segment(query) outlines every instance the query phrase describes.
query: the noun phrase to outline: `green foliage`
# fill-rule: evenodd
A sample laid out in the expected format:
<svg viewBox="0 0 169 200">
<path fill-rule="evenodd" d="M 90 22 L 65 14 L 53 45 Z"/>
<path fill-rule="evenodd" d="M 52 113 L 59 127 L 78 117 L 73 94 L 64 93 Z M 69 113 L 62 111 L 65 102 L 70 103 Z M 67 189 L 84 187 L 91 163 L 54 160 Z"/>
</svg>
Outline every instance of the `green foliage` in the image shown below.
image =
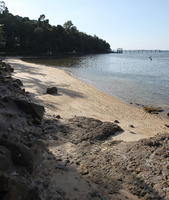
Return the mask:
<svg viewBox="0 0 169 200">
<path fill-rule="evenodd" d="M 4 1 L 0 1 L 0 13 L 4 13 L 2 12 L 6 9 L 5 2 Z"/>
<path fill-rule="evenodd" d="M 110 51 L 110 45 L 104 40 L 100 39 L 96 36 L 91 36 L 77 30 L 77 28 L 73 25 L 72 21 L 67 21 L 63 26 L 59 25 L 55 26 L 51 26 L 48 19 L 43 14 L 36 20 L 31 20 L 27 17 L 15 16 L 9 13 L 4 3 L 0 0 L 0 24 L 4 24 L 3 30 L 5 35 L 6 45 L 6 52 L 16 52 L 20 53 L 23 52 L 26 54 L 44 54 L 42 55 L 50 54 L 57 55 L 55 54 L 70 53 L 74 52 L 79 53 L 102 53 Z M 0 38 L 3 36 L 2 31 L 0 28 Z"/>
<path fill-rule="evenodd" d="M 65 22 L 63 26 L 66 31 L 67 29 L 67 31 L 72 29 L 76 29 L 77 28 L 73 25 L 72 21 L 68 20 L 70 21 Z"/>
</svg>

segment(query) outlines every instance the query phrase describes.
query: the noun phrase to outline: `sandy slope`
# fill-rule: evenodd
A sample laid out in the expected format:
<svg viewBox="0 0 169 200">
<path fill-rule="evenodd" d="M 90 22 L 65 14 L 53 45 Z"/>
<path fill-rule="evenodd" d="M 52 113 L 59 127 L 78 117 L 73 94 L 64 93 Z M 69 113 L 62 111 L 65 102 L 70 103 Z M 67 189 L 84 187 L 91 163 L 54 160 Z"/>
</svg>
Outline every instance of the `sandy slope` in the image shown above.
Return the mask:
<svg viewBox="0 0 169 200">
<path fill-rule="evenodd" d="M 120 122 L 120 126 L 125 130 L 123 134 L 118 135 L 114 138 L 121 139 L 127 141 L 132 141 L 151 136 L 161 133 L 169 132 L 169 129 L 164 125 L 169 123 L 168 119 L 163 119 L 158 116 L 148 114 L 144 112 L 141 108 L 137 108 L 126 104 L 117 99 L 103 93 L 97 90 L 93 87 L 73 77 L 64 71 L 56 68 L 47 66 L 27 63 L 22 61 L 18 59 L 8 59 L 7 62 L 13 66 L 15 70 L 14 77 L 22 80 L 26 90 L 34 95 L 36 99 L 44 105 L 46 109 L 46 115 L 60 115 L 64 118 L 69 118 L 75 116 L 82 116 L 91 117 L 99 119 L 103 121 L 112 121 L 117 120 Z M 57 86 L 58 88 L 59 94 L 55 96 L 45 94 L 46 88 L 53 86 Z M 131 128 L 130 125 L 134 125 L 135 128 Z"/>
</svg>

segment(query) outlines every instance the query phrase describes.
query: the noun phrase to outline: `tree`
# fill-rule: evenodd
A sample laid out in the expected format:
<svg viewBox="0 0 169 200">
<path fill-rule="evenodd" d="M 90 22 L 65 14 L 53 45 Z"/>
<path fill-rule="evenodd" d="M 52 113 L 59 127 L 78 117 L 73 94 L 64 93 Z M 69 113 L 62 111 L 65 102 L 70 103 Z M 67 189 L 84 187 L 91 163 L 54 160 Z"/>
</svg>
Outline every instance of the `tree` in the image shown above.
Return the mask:
<svg viewBox="0 0 169 200">
<path fill-rule="evenodd" d="M 8 12 L 8 8 L 6 6 L 4 1 L 0 1 L 0 14 L 2 14 L 4 12 Z"/>
<path fill-rule="evenodd" d="M 2 26 L 1 24 L 0 26 L 0 42 L 4 41 L 3 31 Z"/>
<path fill-rule="evenodd" d="M 38 19 L 38 26 L 42 28 L 48 30 L 46 29 L 50 29 L 49 20 L 48 19 L 44 19 L 46 18 L 44 14 L 40 15 L 40 17 Z"/>
<path fill-rule="evenodd" d="M 69 30 L 73 28 L 75 28 L 75 27 L 72 22 L 73 21 L 68 20 L 70 21 L 65 22 L 63 26 L 65 30 Z"/>
<path fill-rule="evenodd" d="M 45 15 L 44 14 L 40 15 L 40 17 L 38 19 L 39 24 L 40 23 L 44 21 L 45 21 Z"/>
<path fill-rule="evenodd" d="M 6 44 L 4 37 L 4 33 L 2 27 L 4 26 L 0 25 L 0 48 L 4 48 Z"/>
<path fill-rule="evenodd" d="M 2 31 L 2 27 L 0 27 L 0 40 L 3 41 L 5 36 L 6 45 L 5 50 L 7 52 L 12 52 L 20 54 L 22 53 L 27 54 L 35 54 L 45 55 L 50 52 L 52 52 L 52 55 L 58 54 L 75 52 L 78 53 L 102 53 L 110 51 L 110 47 L 108 43 L 101 39 L 95 36 L 95 37 L 91 36 L 79 31 L 73 24 L 70 20 L 66 22 L 63 26 L 59 25 L 55 26 L 51 26 L 48 21 L 43 13 L 37 20 L 31 20 L 26 17 L 15 16 L 8 12 L 6 12 L 7 9 L 4 2 L 0 1 L 0 6 L 1 10 L 0 15 L 0 24 L 4 25 Z"/>
</svg>

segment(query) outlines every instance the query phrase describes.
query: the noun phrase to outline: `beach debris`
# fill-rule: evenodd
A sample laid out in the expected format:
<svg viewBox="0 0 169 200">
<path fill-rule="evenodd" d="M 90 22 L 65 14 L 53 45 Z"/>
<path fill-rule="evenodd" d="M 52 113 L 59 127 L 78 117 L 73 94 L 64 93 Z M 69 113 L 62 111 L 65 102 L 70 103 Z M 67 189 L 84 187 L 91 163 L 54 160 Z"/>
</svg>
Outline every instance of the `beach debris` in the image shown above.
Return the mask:
<svg viewBox="0 0 169 200">
<path fill-rule="evenodd" d="M 115 120 L 114 123 L 121 123 L 117 120 Z"/>
<path fill-rule="evenodd" d="M 57 87 L 49 87 L 48 89 L 47 87 L 46 93 L 49 94 L 57 94 L 58 92 L 58 91 Z"/>
<path fill-rule="evenodd" d="M 159 112 L 163 112 L 164 110 L 163 109 L 150 106 L 145 106 L 143 107 L 144 111 L 148 112 L 146 113 L 154 114 L 158 114 Z"/>
</svg>

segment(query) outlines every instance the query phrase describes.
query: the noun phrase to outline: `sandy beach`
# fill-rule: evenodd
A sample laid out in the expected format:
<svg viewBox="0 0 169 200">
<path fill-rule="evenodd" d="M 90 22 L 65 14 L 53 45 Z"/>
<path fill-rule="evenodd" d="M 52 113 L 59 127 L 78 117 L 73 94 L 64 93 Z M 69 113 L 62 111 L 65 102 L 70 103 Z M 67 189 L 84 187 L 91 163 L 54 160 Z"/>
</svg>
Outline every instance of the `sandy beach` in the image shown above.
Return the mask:
<svg viewBox="0 0 169 200">
<path fill-rule="evenodd" d="M 95 118 L 103 121 L 107 121 L 114 122 L 114 120 L 118 120 L 120 123 L 120 125 L 124 130 L 123 134 L 120 134 L 113 138 L 121 140 L 128 141 L 136 141 L 142 138 L 146 138 L 157 134 L 168 133 L 169 131 L 165 124 L 169 124 L 169 121 L 157 115 L 152 115 L 145 112 L 142 108 L 138 108 L 131 105 L 128 105 L 115 98 L 105 94 L 99 91 L 93 87 L 81 81 L 69 74 L 63 70 L 56 68 L 43 65 L 34 64 L 25 62 L 19 59 L 8 59 L 6 60 L 15 70 L 13 77 L 19 79 L 23 82 L 25 90 L 31 93 L 40 104 L 44 105 L 46 111 L 45 115 L 48 116 L 59 115 L 64 118 L 70 118 L 76 116 L 82 116 Z M 58 89 L 58 95 L 53 96 L 53 95 L 46 94 L 46 87 L 56 86 Z"/>
</svg>

